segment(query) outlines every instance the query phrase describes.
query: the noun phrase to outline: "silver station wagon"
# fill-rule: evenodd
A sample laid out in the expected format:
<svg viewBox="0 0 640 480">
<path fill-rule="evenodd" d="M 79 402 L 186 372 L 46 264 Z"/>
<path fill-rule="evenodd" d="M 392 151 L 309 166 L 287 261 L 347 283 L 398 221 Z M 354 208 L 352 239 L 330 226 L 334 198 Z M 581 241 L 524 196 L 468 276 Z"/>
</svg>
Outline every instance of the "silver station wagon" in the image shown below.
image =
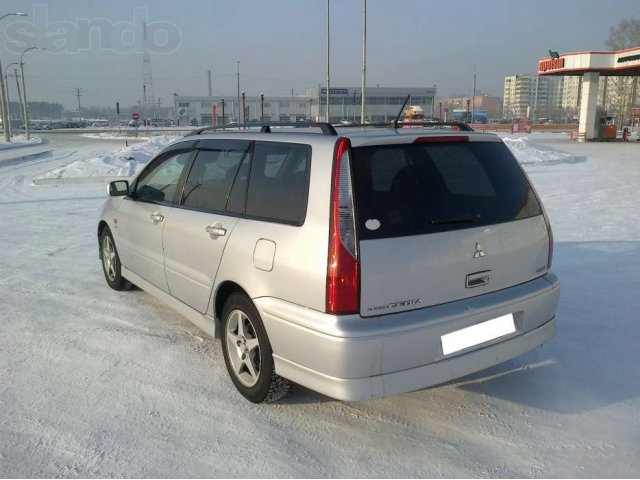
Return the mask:
<svg viewBox="0 0 640 480">
<path fill-rule="evenodd" d="M 537 194 L 511 152 L 496 135 L 451 128 L 346 128 L 336 131 L 330 124 L 314 124 L 312 128 L 272 128 L 234 132 L 196 132 L 173 143 L 156 156 L 132 182 L 112 181 L 98 230 L 100 256 L 108 285 L 119 291 L 133 284 L 158 297 L 210 335 L 220 338 L 226 367 L 238 391 L 252 402 L 275 401 L 285 395 L 293 382 L 340 400 L 365 400 L 436 385 L 495 365 L 539 346 L 556 333 L 555 316 L 560 290 L 558 278 L 550 271 L 553 247 L 551 226 Z"/>
</svg>

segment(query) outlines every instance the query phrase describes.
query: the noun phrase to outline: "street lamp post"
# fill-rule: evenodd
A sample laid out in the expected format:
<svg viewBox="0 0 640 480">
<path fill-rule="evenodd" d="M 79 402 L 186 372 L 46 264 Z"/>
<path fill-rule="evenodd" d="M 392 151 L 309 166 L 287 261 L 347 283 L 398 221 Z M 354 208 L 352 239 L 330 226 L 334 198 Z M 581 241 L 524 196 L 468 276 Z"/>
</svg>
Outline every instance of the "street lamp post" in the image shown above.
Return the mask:
<svg viewBox="0 0 640 480">
<path fill-rule="evenodd" d="M 30 139 L 29 125 L 28 120 L 28 114 L 27 99 L 25 79 L 24 72 L 24 65 L 23 58 L 26 53 L 33 50 L 45 50 L 44 48 L 36 47 L 30 47 L 22 52 L 20 59 L 20 64 L 22 79 L 23 110 L 23 117 L 25 128 L 25 138 L 28 143 Z"/>
<path fill-rule="evenodd" d="M 4 79 L 6 90 L 7 112 L 7 119 L 8 119 L 6 127 L 8 130 L 10 139 L 12 135 L 11 128 L 10 108 L 9 91 L 9 86 L 7 70 L 12 66 L 19 64 L 16 62 L 12 62 L 5 67 L 4 74 Z M 0 78 L 2 75 L 0 71 Z"/>
<path fill-rule="evenodd" d="M 20 87 L 19 76 L 18 72 L 16 68 L 14 68 L 14 75 L 16 80 L 16 84 L 18 95 L 20 107 L 20 111 L 24 110 L 23 109 L 23 104 L 21 92 Z M 18 117 L 19 119 L 19 114 Z"/>
<path fill-rule="evenodd" d="M 365 93 L 366 85 L 366 0 L 364 0 L 363 5 L 363 40 L 362 63 L 362 81 L 361 90 L 362 88 L 361 97 L 361 124 L 365 124 L 365 103 L 366 97 Z"/>
<path fill-rule="evenodd" d="M 8 122 L 7 119 L 7 107 L 8 109 L 7 101 L 5 93 L 5 89 L 3 76 L 0 73 L 0 103 L 2 107 L 1 111 L 2 121 L 4 133 L 4 139 L 6 143 L 10 142 L 10 135 L 9 130 L 7 127 Z M 0 16 L 0 20 L 1 20 L 8 16 L 27 16 L 27 13 L 18 12 L 10 13 Z M 2 72 L 2 66 L 0 61 L 0 72 Z"/>
<path fill-rule="evenodd" d="M 262 93 L 260 93 L 260 119 L 261 123 L 264 122 L 264 94 Z"/>
</svg>

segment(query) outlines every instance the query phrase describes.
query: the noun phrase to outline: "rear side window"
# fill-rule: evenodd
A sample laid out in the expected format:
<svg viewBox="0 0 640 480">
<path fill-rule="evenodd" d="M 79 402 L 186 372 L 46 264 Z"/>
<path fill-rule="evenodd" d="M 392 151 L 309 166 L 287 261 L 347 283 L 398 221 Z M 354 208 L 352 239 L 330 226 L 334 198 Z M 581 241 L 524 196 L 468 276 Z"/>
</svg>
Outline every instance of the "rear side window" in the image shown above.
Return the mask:
<svg viewBox="0 0 640 480">
<path fill-rule="evenodd" d="M 542 214 L 540 205 L 516 160 L 504 144 L 497 142 L 442 142 L 353 148 L 354 185 L 360 240 L 435 233 L 507 222 Z"/>
<path fill-rule="evenodd" d="M 183 196 L 183 206 L 190 208 L 209 211 L 224 211 L 227 204 L 228 197 L 239 167 L 247 152 L 247 146 L 220 143 L 219 148 L 202 150 L 198 152 L 184 187 Z"/>
<path fill-rule="evenodd" d="M 308 187 L 311 153 L 311 147 L 307 145 L 270 142 L 256 142 L 252 159 L 246 205 L 246 214 L 253 217 L 257 217 L 299 225 L 303 224 L 306 213 Z"/>
</svg>

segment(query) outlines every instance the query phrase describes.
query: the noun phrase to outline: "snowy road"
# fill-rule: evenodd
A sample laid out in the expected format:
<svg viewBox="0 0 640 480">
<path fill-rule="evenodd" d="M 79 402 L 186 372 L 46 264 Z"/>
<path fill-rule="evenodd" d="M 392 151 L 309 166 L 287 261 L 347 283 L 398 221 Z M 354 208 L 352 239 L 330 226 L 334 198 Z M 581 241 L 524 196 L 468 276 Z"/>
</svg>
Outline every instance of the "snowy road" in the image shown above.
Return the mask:
<svg viewBox="0 0 640 480">
<path fill-rule="evenodd" d="M 253 405 L 241 398 L 227 377 L 218 341 L 205 337 L 191 324 L 140 290 L 118 293 L 106 287 L 97 256 L 96 225 L 105 196 L 105 185 L 32 185 L 31 178 L 78 159 L 98 155 L 122 146 L 122 142 L 62 135 L 49 137 L 52 155 L 16 162 L 0 161 L 0 477 L 167 477 L 337 477 L 640 477 L 640 241 L 640 144 L 553 144 L 558 148 L 591 158 L 586 162 L 531 167 L 527 169 L 551 216 L 556 239 L 554 269 L 563 283 L 556 338 L 542 348 L 492 369 L 445 386 L 363 403 L 337 402 L 300 387 L 289 399 L 277 405 Z"/>
</svg>

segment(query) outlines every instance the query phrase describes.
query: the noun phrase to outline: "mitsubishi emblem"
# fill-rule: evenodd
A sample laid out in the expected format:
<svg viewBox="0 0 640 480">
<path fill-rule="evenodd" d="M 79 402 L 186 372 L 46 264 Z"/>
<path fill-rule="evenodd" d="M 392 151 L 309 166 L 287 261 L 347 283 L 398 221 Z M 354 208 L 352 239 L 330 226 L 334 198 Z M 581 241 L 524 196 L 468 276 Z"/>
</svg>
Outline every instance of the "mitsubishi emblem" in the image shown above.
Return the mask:
<svg viewBox="0 0 640 480">
<path fill-rule="evenodd" d="M 474 258 L 480 258 L 485 257 L 486 254 L 478 242 L 475 246 L 475 251 L 473 257 Z"/>
</svg>

